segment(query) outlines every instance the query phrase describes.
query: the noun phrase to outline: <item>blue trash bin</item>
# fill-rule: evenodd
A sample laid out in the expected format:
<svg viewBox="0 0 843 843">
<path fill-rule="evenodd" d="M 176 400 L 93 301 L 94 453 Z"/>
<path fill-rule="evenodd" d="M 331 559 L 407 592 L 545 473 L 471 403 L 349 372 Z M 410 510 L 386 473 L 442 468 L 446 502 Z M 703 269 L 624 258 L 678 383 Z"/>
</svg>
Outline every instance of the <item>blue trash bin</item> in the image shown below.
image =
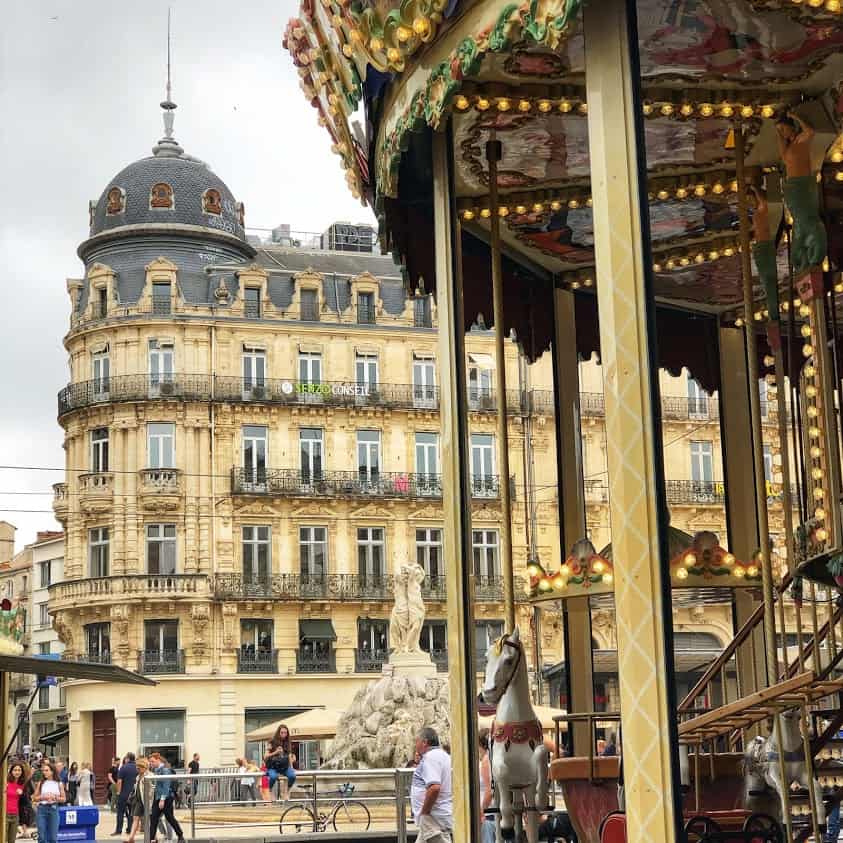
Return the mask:
<svg viewBox="0 0 843 843">
<path fill-rule="evenodd" d="M 59 806 L 59 822 L 58 841 L 96 841 L 96 830 L 99 820 L 99 809 L 95 806 Z"/>
</svg>

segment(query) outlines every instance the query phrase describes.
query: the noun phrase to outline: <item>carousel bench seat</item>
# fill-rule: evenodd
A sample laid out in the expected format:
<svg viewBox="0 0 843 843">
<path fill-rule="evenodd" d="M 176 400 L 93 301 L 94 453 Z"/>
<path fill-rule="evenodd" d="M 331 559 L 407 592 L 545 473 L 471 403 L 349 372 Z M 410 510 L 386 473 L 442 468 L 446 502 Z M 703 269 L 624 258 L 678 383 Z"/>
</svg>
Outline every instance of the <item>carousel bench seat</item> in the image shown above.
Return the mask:
<svg viewBox="0 0 843 843">
<path fill-rule="evenodd" d="M 550 764 L 549 778 L 556 781 L 577 780 L 598 780 L 617 779 L 619 775 L 620 760 L 618 756 L 602 757 L 598 756 L 591 759 L 587 757 L 574 756 L 554 759 Z"/>
</svg>

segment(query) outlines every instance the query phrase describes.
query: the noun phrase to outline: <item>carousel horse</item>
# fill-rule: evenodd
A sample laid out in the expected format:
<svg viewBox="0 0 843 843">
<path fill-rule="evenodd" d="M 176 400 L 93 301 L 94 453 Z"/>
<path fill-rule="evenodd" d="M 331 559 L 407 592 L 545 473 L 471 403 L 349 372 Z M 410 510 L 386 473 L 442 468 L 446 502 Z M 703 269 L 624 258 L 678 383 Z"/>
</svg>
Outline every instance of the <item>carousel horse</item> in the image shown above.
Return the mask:
<svg viewBox="0 0 843 843">
<path fill-rule="evenodd" d="M 548 751 L 544 745 L 542 725 L 535 715 L 530 696 L 526 659 L 517 625 L 511 634 L 503 636 L 488 649 L 484 687 L 480 694 L 481 702 L 498 706 L 490 735 L 490 747 L 491 767 L 500 813 L 497 841 L 515 839 L 515 829 L 513 804 L 515 796 L 523 800 L 528 843 L 538 843 L 538 813 L 547 810 L 548 794 Z"/>
<path fill-rule="evenodd" d="M 756 736 L 746 749 L 743 766 L 745 780 L 744 803 L 749 810 L 754 797 L 762 796 L 769 787 L 779 796 L 779 805 L 784 787 L 789 787 L 793 781 L 798 781 L 803 788 L 809 789 L 809 780 L 800 727 L 800 713 L 797 708 L 781 714 L 781 728 L 786 782 L 781 782 L 779 756 L 774 729 L 767 738 Z M 822 789 L 818 781 L 814 778 L 815 805 L 818 825 L 823 829 L 826 821 L 822 797 Z"/>
</svg>

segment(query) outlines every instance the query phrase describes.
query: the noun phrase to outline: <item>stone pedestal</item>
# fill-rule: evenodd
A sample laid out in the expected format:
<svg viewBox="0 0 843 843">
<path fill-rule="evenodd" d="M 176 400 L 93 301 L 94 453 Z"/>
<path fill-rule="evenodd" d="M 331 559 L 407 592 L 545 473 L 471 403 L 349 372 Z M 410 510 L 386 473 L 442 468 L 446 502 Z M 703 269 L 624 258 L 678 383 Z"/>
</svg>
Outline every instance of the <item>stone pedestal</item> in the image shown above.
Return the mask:
<svg viewBox="0 0 843 843">
<path fill-rule="evenodd" d="M 382 670 L 383 676 L 409 676 L 432 677 L 436 676 L 437 669 L 429 654 L 424 652 L 392 654 L 388 663 L 383 666 Z"/>
</svg>

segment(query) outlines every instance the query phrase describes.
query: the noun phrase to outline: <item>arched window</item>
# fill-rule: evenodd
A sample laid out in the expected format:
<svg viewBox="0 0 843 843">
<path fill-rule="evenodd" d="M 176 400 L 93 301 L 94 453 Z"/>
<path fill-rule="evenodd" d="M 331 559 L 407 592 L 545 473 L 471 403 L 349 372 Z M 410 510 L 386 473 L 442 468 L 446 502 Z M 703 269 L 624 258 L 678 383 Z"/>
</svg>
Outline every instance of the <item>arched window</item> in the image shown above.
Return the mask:
<svg viewBox="0 0 843 843">
<path fill-rule="evenodd" d="M 120 187 L 114 186 L 107 192 L 107 202 L 106 215 L 116 215 L 124 212 L 125 208 L 125 193 Z"/>
<path fill-rule="evenodd" d="M 221 205 L 221 195 L 219 191 L 215 189 L 208 189 L 203 194 L 203 212 L 210 214 L 220 215 L 222 210 Z"/>
<path fill-rule="evenodd" d="M 168 183 L 157 183 L 152 187 L 150 197 L 150 204 L 152 208 L 162 208 L 169 209 L 173 207 L 173 189 Z"/>
</svg>

